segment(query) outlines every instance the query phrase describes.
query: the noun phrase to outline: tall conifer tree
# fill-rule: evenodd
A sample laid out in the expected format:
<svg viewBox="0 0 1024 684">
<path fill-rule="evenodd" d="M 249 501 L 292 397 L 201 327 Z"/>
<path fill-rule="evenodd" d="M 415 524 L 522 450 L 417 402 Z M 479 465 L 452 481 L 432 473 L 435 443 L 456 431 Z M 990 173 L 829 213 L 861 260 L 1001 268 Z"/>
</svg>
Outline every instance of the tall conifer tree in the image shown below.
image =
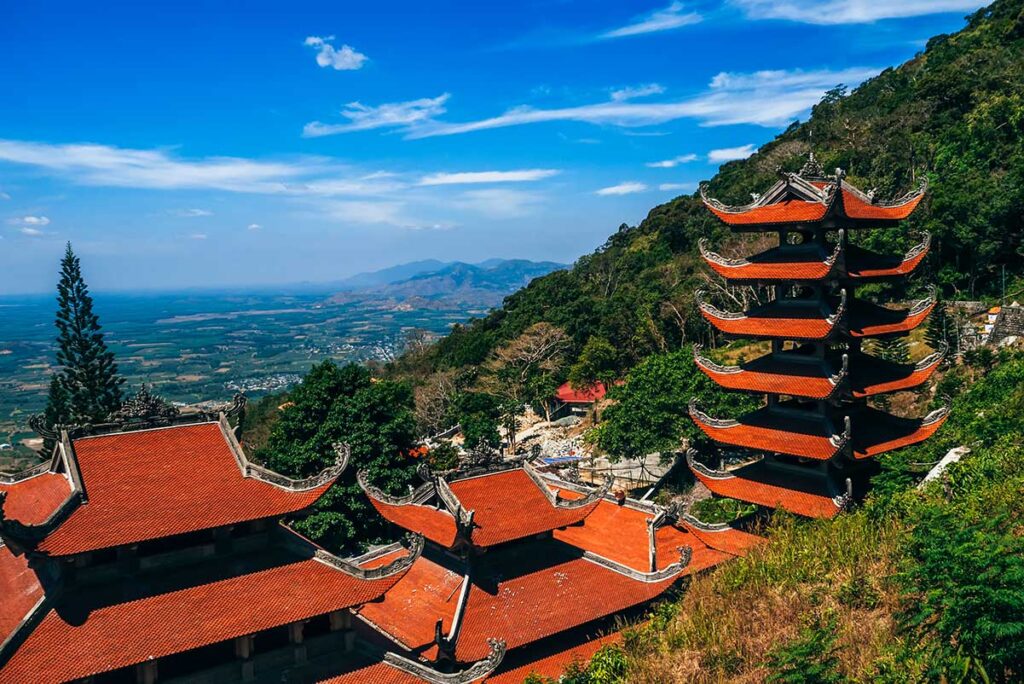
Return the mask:
<svg viewBox="0 0 1024 684">
<path fill-rule="evenodd" d="M 79 260 L 68 243 L 61 265 L 61 272 L 58 287 L 58 311 L 56 317 L 58 336 L 57 362 L 61 368 L 55 380 L 59 387 L 52 387 L 46 417 L 59 417 L 68 422 L 85 424 L 104 421 L 122 405 L 121 385 L 125 381 L 119 376 L 113 353 L 107 348 L 97 317 L 93 312 L 93 302 L 81 273 Z"/>
</svg>

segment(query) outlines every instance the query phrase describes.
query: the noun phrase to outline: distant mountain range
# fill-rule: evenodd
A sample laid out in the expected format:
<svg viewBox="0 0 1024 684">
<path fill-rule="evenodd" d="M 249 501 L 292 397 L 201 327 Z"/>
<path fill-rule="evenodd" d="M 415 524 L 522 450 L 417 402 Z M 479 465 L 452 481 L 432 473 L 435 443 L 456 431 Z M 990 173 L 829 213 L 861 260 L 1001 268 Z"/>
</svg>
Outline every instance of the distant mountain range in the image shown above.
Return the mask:
<svg viewBox="0 0 1024 684">
<path fill-rule="evenodd" d="M 338 283 L 339 292 L 329 298 L 328 302 L 335 303 L 370 298 L 384 298 L 402 302 L 416 300 L 438 305 L 459 303 L 483 306 L 496 306 L 508 295 L 526 285 L 533 279 L 564 268 L 565 264 L 547 261 L 541 262 L 519 259 L 495 259 L 473 264 L 457 261 L 448 262 L 432 259 L 406 263 L 375 271 L 356 274 Z"/>
</svg>

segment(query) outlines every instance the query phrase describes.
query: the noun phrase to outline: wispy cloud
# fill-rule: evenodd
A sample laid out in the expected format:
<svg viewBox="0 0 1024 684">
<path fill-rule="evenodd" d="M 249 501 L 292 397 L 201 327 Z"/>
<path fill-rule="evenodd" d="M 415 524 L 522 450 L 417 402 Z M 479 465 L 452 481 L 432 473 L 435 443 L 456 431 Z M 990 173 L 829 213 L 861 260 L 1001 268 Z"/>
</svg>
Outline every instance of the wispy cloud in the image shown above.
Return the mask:
<svg viewBox="0 0 1024 684">
<path fill-rule="evenodd" d="M 613 186 L 601 188 L 594 193 L 601 196 L 618 196 L 639 193 L 648 190 L 648 186 L 640 182 L 624 182 Z"/>
<path fill-rule="evenodd" d="M 14 225 L 39 226 L 48 226 L 51 222 L 48 216 L 25 215 L 27 216 L 15 217 L 8 219 L 8 223 Z"/>
<path fill-rule="evenodd" d="M 532 213 L 545 198 L 538 193 L 506 188 L 491 188 L 489 189 L 467 190 L 453 201 L 454 205 L 461 209 L 470 211 L 493 219 L 506 219 L 520 217 Z"/>
<path fill-rule="evenodd" d="M 708 155 L 708 162 L 718 163 L 749 158 L 756 151 L 756 147 L 753 143 L 741 146 L 711 150 Z"/>
<path fill-rule="evenodd" d="M 368 106 L 358 102 L 352 102 L 345 105 L 340 114 L 347 119 L 349 123 L 331 124 L 316 121 L 307 123 L 303 130 L 303 137 L 319 137 L 343 133 L 384 128 L 407 128 L 429 121 L 446 112 L 445 104 L 450 97 L 448 92 L 434 98 L 424 98 L 403 102 L 387 103 L 376 106 Z"/>
<path fill-rule="evenodd" d="M 0 200 L 9 200 L 11 199 L 11 195 L 5 192 L 1 191 L 0 192 Z"/>
<path fill-rule="evenodd" d="M 204 233 L 193 233 L 189 235 L 189 239 L 196 240 L 208 240 L 208 235 Z"/>
<path fill-rule="evenodd" d="M 305 45 L 317 49 L 316 62 L 322 68 L 330 67 L 336 70 L 359 70 L 368 59 L 366 55 L 358 52 L 348 45 L 343 45 L 339 48 L 333 47 L 330 42 L 334 40 L 334 36 L 321 37 L 317 36 L 309 36 L 304 40 Z"/>
<path fill-rule="evenodd" d="M 694 185 L 690 183 L 663 183 L 658 186 L 659 191 L 681 191 L 689 189 L 693 189 Z"/>
<path fill-rule="evenodd" d="M 633 36 L 675 29 L 700 22 L 702 18 L 698 13 L 685 11 L 685 6 L 680 2 L 673 2 L 667 7 L 636 17 L 628 24 L 599 34 L 598 39 L 609 39 Z"/>
<path fill-rule="evenodd" d="M 544 109 L 521 106 L 494 117 L 474 121 L 453 123 L 426 119 L 406 128 L 406 137 L 412 139 L 465 133 L 506 127 L 557 121 L 573 121 L 625 127 L 656 125 L 683 118 L 694 119 L 707 126 L 750 124 L 772 127 L 784 126 L 807 112 L 830 89 L 841 83 L 853 86 L 878 73 L 876 68 L 853 67 L 841 70 L 779 70 L 744 73 L 723 72 L 714 77 L 704 93 L 681 101 L 656 102 L 608 101 L 571 107 Z"/>
<path fill-rule="evenodd" d="M 674 168 L 682 164 L 689 163 L 698 160 L 698 155 L 691 153 L 687 154 L 681 155 L 665 160 L 647 163 L 646 166 L 652 168 Z"/>
<path fill-rule="evenodd" d="M 611 91 L 611 97 L 612 101 L 618 102 L 665 93 L 665 87 L 657 83 L 650 83 L 637 86 L 627 87 Z"/>
<path fill-rule="evenodd" d="M 258 231 L 262 228 L 261 224 L 255 223 L 251 223 L 247 226 L 247 230 L 252 231 Z"/>
<path fill-rule="evenodd" d="M 495 183 L 522 182 L 538 181 L 557 175 L 560 171 L 556 169 L 526 169 L 524 170 L 501 171 L 467 172 L 447 173 L 443 172 L 425 176 L 417 183 L 422 186 Z"/>
<path fill-rule="evenodd" d="M 31 237 L 41 237 L 45 233 L 37 228 L 26 226 L 22 226 L 19 230 L 23 235 Z"/>
<path fill-rule="evenodd" d="M 779 19 L 811 24 L 828 25 L 867 23 L 885 19 L 903 18 L 942 13 L 972 11 L 988 4 L 990 0 L 901 0 L 890 2 L 871 0 L 730 0 L 733 4 L 743 9 L 750 19 Z"/>
<path fill-rule="evenodd" d="M 213 215 L 213 212 L 205 209 L 197 208 L 188 208 L 184 209 L 176 209 L 171 211 L 170 213 L 175 216 L 185 218 L 189 218 L 208 217 Z"/>
</svg>

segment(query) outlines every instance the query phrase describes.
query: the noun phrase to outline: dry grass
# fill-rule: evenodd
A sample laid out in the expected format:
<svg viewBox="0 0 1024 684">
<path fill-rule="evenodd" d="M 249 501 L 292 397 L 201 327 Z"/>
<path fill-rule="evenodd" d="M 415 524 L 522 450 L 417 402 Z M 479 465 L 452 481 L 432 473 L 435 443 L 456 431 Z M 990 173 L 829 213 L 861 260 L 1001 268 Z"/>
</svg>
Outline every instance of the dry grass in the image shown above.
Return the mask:
<svg viewBox="0 0 1024 684">
<path fill-rule="evenodd" d="M 665 682 L 762 682 L 767 675 L 766 660 L 772 649 L 793 639 L 812 616 L 828 614 L 836 617 L 841 670 L 853 679 L 867 679 L 884 648 L 895 640 L 893 616 L 898 607 L 898 594 L 890 579 L 895 569 L 897 542 L 902 530 L 893 525 L 879 529 L 860 514 L 852 514 L 830 523 L 781 520 L 769 531 L 774 542 L 708 575 L 695 579 L 678 604 L 678 612 L 668 623 L 640 630 L 626 643 L 631 662 L 629 681 L 650 684 Z"/>
</svg>

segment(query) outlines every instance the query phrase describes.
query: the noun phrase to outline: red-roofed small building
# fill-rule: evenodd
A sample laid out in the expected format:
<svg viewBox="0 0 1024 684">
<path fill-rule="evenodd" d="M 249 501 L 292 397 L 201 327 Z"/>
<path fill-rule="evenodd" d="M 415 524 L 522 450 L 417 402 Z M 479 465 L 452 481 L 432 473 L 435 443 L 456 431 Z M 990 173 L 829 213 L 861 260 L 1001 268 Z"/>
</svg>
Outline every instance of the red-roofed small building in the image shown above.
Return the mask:
<svg viewBox="0 0 1024 684">
<path fill-rule="evenodd" d="M 767 396 L 764 407 L 737 418 L 712 417 L 691 402 L 690 417 L 718 449 L 733 455 L 761 457 L 734 469 L 713 468 L 688 455 L 693 474 L 714 494 L 812 517 L 830 518 L 864 494 L 876 456 L 926 440 L 945 422 L 948 406 L 919 419 L 898 418 L 868 404 L 873 397 L 921 387 L 929 380 L 945 356 L 941 349 L 915 364 L 899 364 L 873 357 L 863 350 L 863 340 L 904 336 L 922 324 L 935 306 L 935 292 L 905 308 L 889 308 L 855 296 L 860 284 L 903 278 L 919 267 L 932 244 L 928 234 L 902 256 L 887 256 L 850 244 L 850 231 L 899 225 L 923 200 L 925 185 L 895 201 L 883 202 L 848 183 L 842 170 L 827 176 L 812 154 L 799 173 L 789 173 L 747 206 L 729 207 L 701 193 L 707 208 L 734 231 L 778 233 L 778 245 L 747 258 L 724 258 L 701 241 L 701 253 L 710 268 L 730 284 L 772 286 L 773 299 L 743 312 L 721 311 L 698 293 L 700 313 L 724 337 L 770 341 L 770 353 L 736 365 L 720 365 L 694 348 L 696 366 L 723 389 Z"/>
</svg>

